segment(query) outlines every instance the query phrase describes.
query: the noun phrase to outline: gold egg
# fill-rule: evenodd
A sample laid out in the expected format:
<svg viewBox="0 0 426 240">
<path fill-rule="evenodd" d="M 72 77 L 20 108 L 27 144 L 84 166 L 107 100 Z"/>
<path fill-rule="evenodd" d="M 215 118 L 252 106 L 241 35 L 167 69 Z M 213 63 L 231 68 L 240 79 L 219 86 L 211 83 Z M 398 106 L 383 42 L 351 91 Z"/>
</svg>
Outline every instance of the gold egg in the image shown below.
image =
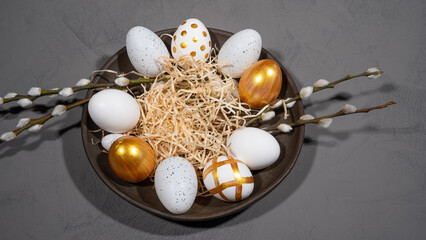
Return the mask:
<svg viewBox="0 0 426 240">
<path fill-rule="evenodd" d="M 282 73 L 280 68 L 278 64 L 272 60 L 266 59 L 257 62 L 250 66 L 243 74 L 240 79 L 239 86 L 239 93 L 241 100 L 249 105 L 250 107 L 255 109 L 264 107 L 265 106 L 277 98 L 281 90 L 282 84 Z"/>
<path fill-rule="evenodd" d="M 110 148 L 108 155 L 109 161 L 110 166 L 114 173 L 121 179 L 125 181 L 134 183 L 142 181 L 149 177 L 153 173 L 155 166 L 155 155 L 154 151 L 149 144 L 145 141 L 137 137 L 133 136 L 125 136 L 120 138 L 115 141 Z"/>
</svg>

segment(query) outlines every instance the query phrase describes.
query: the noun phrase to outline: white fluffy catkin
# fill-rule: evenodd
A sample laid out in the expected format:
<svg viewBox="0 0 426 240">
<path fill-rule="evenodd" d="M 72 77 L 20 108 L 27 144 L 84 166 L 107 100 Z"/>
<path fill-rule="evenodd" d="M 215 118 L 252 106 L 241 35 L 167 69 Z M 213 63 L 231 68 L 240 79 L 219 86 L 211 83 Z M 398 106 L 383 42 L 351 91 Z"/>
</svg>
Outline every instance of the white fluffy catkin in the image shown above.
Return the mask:
<svg viewBox="0 0 426 240">
<path fill-rule="evenodd" d="M 62 105 L 58 105 L 53 109 L 52 114 L 52 116 L 59 116 L 66 112 L 66 106 Z"/>
<path fill-rule="evenodd" d="M 274 111 L 270 111 L 268 112 L 262 113 L 261 118 L 262 116 L 262 121 L 266 121 L 271 120 L 274 116 L 275 118 L 275 113 Z"/>
<path fill-rule="evenodd" d="M 88 85 L 91 81 L 88 79 L 82 78 L 84 79 L 80 79 L 76 84 L 76 86 L 84 86 Z"/>
<path fill-rule="evenodd" d="M 319 79 L 318 82 L 317 80 L 313 86 L 317 88 L 322 87 L 324 87 L 329 84 L 329 81 L 328 81 L 324 79 Z"/>
<path fill-rule="evenodd" d="M 13 132 L 5 132 L 7 133 L 3 133 L 0 137 L 1 140 L 5 141 L 9 141 L 15 138 L 16 136 L 17 135 Z"/>
<path fill-rule="evenodd" d="M 274 109 L 281 107 L 283 105 L 283 101 L 281 100 L 277 101 L 272 107 Z"/>
<path fill-rule="evenodd" d="M 313 87 L 311 86 L 307 86 L 309 87 L 305 87 L 301 89 L 300 94 L 302 99 L 307 99 L 311 96 L 313 92 Z"/>
<path fill-rule="evenodd" d="M 296 101 L 292 101 L 294 102 L 291 102 L 287 104 L 286 105 L 289 110 L 291 108 L 295 105 Z M 292 98 L 289 98 L 285 99 L 285 101 L 287 101 L 291 99 Z"/>
<path fill-rule="evenodd" d="M 37 124 L 33 126 L 28 129 L 29 132 L 36 132 L 40 130 L 42 126 L 43 125 Z"/>
<path fill-rule="evenodd" d="M 73 94 L 73 92 L 72 88 L 68 87 L 67 88 L 63 88 L 59 93 L 59 95 L 64 96 L 62 97 L 67 97 Z"/>
<path fill-rule="evenodd" d="M 9 93 L 7 93 L 4 97 L 4 99 L 9 99 L 14 97 L 18 95 L 17 93 L 11 92 Z"/>
<path fill-rule="evenodd" d="M 354 105 L 353 105 L 348 104 L 344 105 L 343 109 L 342 109 L 345 114 L 352 113 L 358 110 L 357 109 Z"/>
<path fill-rule="evenodd" d="M 328 128 L 331 124 L 332 123 L 332 119 L 330 118 L 323 118 L 325 119 L 321 119 L 318 124 L 322 127 L 324 128 Z"/>
<path fill-rule="evenodd" d="M 377 72 L 381 71 L 377 68 L 374 67 L 372 68 L 367 69 L 368 74 L 369 73 Z M 380 74 L 373 74 L 375 75 L 371 75 L 367 76 L 367 78 L 376 79 L 382 75 Z"/>
<path fill-rule="evenodd" d="M 300 120 L 311 120 L 315 118 L 311 115 L 307 114 L 302 116 L 301 115 Z"/>
<path fill-rule="evenodd" d="M 281 131 L 282 132 L 287 133 L 293 130 L 293 129 L 290 125 L 286 124 L 281 124 L 277 126 L 277 129 Z"/>
<path fill-rule="evenodd" d="M 116 85 L 121 86 L 126 86 L 128 85 L 130 81 L 125 77 L 120 77 L 116 78 L 114 82 L 115 82 Z"/>
<path fill-rule="evenodd" d="M 18 128 L 24 127 L 26 125 L 30 122 L 30 118 L 22 118 L 17 122 L 19 123 L 15 126 Z"/>
<path fill-rule="evenodd" d="M 42 91 L 42 89 L 38 87 L 33 87 L 28 91 L 28 95 L 33 96 L 40 96 Z"/>
<path fill-rule="evenodd" d="M 27 98 L 24 98 L 19 100 L 18 99 L 17 104 L 22 107 L 27 107 L 31 105 L 32 103 L 32 101 L 31 100 Z"/>
</svg>

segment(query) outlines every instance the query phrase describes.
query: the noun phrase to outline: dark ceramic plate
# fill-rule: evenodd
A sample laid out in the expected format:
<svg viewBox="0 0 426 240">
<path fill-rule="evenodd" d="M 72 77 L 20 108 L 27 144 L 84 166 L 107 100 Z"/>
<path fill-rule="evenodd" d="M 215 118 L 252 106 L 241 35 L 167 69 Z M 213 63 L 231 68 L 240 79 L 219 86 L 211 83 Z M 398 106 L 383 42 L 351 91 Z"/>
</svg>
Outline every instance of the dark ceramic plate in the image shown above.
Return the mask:
<svg viewBox="0 0 426 240">
<path fill-rule="evenodd" d="M 175 215 L 167 211 L 160 202 L 153 188 L 153 184 L 149 179 L 137 184 L 132 184 L 122 181 L 116 177 L 110 168 L 108 162 L 108 155 L 102 151 L 100 144 L 96 145 L 92 145 L 92 139 L 96 142 L 100 140 L 101 136 L 100 132 L 91 132 L 98 129 L 88 114 L 87 104 L 83 111 L 81 125 L 83 142 L 87 156 L 95 171 L 108 187 L 124 199 L 132 204 L 149 212 L 171 220 L 184 221 L 200 221 L 209 220 L 226 216 L 241 211 L 263 198 L 277 186 L 288 174 L 294 165 L 301 149 L 304 135 L 304 126 L 296 128 L 291 134 L 280 134 L 275 136 L 281 145 L 281 154 L 278 160 L 271 166 L 265 169 L 253 172 L 255 185 L 253 193 L 246 199 L 237 203 L 229 203 L 221 201 L 213 197 L 205 198 L 196 198 L 195 202 L 189 211 L 181 215 Z M 121 49 L 106 62 L 102 69 L 108 69 L 120 72 L 129 72 L 135 70 L 129 61 L 125 47 Z M 292 97 L 296 95 L 298 91 L 293 80 L 284 67 L 266 50 L 262 49 L 260 59 L 271 59 L 275 61 L 280 65 L 283 75 L 283 86 L 280 97 Z M 209 29 L 212 41 L 219 48 L 233 33 L 215 29 Z M 303 115 L 303 106 L 299 100 L 290 111 L 290 117 L 288 121 L 298 118 Z M 114 80 L 114 77 L 110 74 L 105 73 L 95 78 L 95 82 L 105 82 Z M 176 29 L 169 29 L 157 32 L 157 35 L 168 34 L 173 34 Z M 170 48 L 170 38 L 163 37 L 168 48 Z M 95 93 L 94 90 L 89 90 L 86 97 L 90 97 Z M 272 120 L 270 124 L 276 123 L 282 115 Z"/>
</svg>

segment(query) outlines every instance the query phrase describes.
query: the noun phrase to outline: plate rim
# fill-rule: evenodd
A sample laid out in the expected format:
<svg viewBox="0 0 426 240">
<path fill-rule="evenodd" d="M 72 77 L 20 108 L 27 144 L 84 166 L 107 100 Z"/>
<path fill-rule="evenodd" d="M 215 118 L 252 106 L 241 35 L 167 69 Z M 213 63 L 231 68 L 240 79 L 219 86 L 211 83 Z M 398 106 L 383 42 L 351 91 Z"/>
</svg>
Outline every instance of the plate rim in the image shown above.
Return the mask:
<svg viewBox="0 0 426 240">
<path fill-rule="evenodd" d="M 257 198 L 251 199 L 251 201 L 242 201 L 234 207 L 224 212 L 213 213 L 207 217 L 194 217 L 183 215 L 176 215 L 171 213 L 160 211 L 156 209 L 148 207 L 134 200 L 117 188 L 115 186 L 106 176 L 101 175 L 102 170 L 98 166 L 93 164 L 89 155 L 87 147 L 89 143 L 85 140 L 88 139 L 88 127 L 84 124 L 87 120 L 88 116 L 88 107 L 87 104 L 83 108 L 81 120 L 81 134 L 85 153 L 91 165 L 100 179 L 115 193 L 129 203 L 148 212 L 170 220 L 186 222 L 199 221 L 207 221 L 224 217 L 241 211 L 249 207 L 262 199 L 278 186 L 288 175 L 294 167 L 298 159 L 303 146 L 303 142 L 305 130 L 305 126 L 303 125 L 299 127 L 296 146 L 298 149 L 295 155 L 295 160 L 290 162 L 291 164 L 287 171 L 283 173 L 280 177 L 274 180 L 271 185 L 266 187 Z M 262 52 L 264 52 L 268 55 L 283 69 L 287 79 L 288 79 L 288 84 L 298 92 L 299 91 L 293 79 L 284 66 L 268 51 L 262 47 Z M 104 63 L 101 69 L 107 69 L 108 66 L 117 59 L 119 55 L 126 51 L 126 46 L 121 48 Z M 231 36 L 235 33 L 215 28 L 207 28 L 211 32 L 216 32 Z M 166 33 L 173 32 L 178 28 L 170 28 L 154 32 L 159 36 Z M 295 106 L 302 115 L 304 114 L 304 110 L 302 100 L 296 102 Z M 94 89 L 89 89 L 86 94 L 86 98 L 92 95 Z M 100 76 L 96 76 L 93 80 L 93 82 L 99 81 Z"/>
</svg>

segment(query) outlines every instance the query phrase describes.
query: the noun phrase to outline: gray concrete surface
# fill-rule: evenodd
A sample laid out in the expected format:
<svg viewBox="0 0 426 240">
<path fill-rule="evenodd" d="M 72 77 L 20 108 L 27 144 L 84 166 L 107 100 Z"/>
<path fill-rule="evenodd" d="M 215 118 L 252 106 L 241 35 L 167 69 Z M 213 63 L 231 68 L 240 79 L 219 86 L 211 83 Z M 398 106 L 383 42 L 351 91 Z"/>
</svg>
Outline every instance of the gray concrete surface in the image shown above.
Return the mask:
<svg viewBox="0 0 426 240">
<path fill-rule="evenodd" d="M 25 1 L 4 0 L 0 4 L 0 96 L 13 91 L 24 93 L 31 87 L 38 86 L 45 88 L 69 86 L 102 66 L 105 61 L 125 44 L 125 34 L 133 26 L 142 25 L 155 31 L 175 27 L 186 18 L 195 17 L 203 21 L 207 26 L 235 32 L 247 28 L 257 29 L 263 37 L 263 46 L 274 54 L 290 72 L 300 88 L 309 85 L 320 78 L 334 80 L 346 74 L 362 72 L 370 67 L 378 67 L 386 72 L 379 79 L 352 81 L 339 86 L 335 89 L 319 93 L 306 103 L 306 112 L 317 115 L 336 111 L 347 102 L 362 107 L 384 103 L 389 100 L 396 100 L 399 104 L 383 111 L 336 119 L 330 129 L 320 129 L 314 125 L 306 128 L 306 142 L 295 168 L 284 182 L 263 200 L 239 214 L 209 223 L 180 224 L 153 216 L 125 202 L 104 185 L 89 164 L 82 147 L 79 124 L 82 109 L 77 109 L 48 123 L 39 133 L 25 134 L 12 141 L 0 146 L 0 239 L 424 239 L 426 232 L 426 160 L 425 112 L 426 38 L 426 1 L 351 1 L 347 0 L 261 1 L 68 1 L 61 0 Z M 41 116 L 57 103 L 53 98 L 36 102 L 34 110 L 24 111 L 12 104 L 0 106 L 0 132 L 12 130 L 20 118 Z M 75 96 L 80 99 L 85 94 L 81 93 Z M 337 95 L 348 98 L 344 102 Z"/>
</svg>

